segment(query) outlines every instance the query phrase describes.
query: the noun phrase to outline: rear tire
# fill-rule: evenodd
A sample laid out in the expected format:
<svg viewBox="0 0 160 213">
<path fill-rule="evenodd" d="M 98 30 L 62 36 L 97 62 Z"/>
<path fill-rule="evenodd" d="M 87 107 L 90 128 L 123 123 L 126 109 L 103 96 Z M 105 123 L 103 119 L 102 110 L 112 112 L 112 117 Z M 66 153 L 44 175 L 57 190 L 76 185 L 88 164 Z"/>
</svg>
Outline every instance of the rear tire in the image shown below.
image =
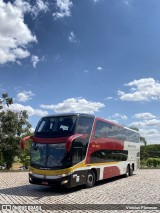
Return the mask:
<svg viewBox="0 0 160 213">
<path fill-rule="evenodd" d="M 86 188 L 90 188 L 94 186 L 95 184 L 95 173 L 91 170 L 89 171 L 88 172 L 87 176 L 86 185 L 85 183 Z"/>
<path fill-rule="evenodd" d="M 126 173 L 125 172 L 125 177 L 128 177 L 130 175 L 130 171 L 129 166 L 127 166 Z"/>
<path fill-rule="evenodd" d="M 133 167 L 131 166 L 130 165 L 129 176 L 132 176 L 133 174 Z"/>
</svg>

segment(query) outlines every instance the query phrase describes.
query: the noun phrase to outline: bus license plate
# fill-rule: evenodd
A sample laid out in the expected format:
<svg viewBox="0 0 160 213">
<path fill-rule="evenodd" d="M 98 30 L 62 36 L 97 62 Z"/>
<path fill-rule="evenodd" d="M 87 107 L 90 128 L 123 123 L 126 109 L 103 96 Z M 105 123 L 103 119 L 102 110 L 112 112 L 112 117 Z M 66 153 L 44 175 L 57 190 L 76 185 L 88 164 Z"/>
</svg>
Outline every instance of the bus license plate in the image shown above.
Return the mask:
<svg viewBox="0 0 160 213">
<path fill-rule="evenodd" d="M 44 181 L 42 181 L 43 186 L 44 185 L 48 185 L 48 182 Z"/>
</svg>

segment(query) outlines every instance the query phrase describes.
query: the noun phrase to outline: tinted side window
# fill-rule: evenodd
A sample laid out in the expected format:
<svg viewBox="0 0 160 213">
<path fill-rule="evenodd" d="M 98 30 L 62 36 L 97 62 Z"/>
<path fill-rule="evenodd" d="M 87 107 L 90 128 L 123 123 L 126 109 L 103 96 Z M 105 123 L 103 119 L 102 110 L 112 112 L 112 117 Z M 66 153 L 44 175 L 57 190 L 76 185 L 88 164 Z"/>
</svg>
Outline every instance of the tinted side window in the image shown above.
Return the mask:
<svg viewBox="0 0 160 213">
<path fill-rule="evenodd" d="M 72 154 L 72 165 L 74 165 L 78 163 L 83 160 L 82 151 L 81 147 L 80 149 L 76 148 L 75 148 Z"/>
<path fill-rule="evenodd" d="M 108 138 L 106 137 L 112 138 L 116 138 L 118 128 L 117 130 L 116 126 L 113 125 L 109 123 L 101 121 L 97 121 L 96 124 L 95 133 L 95 137 L 99 137 Z"/>
<path fill-rule="evenodd" d="M 128 151 L 126 150 L 99 150 L 97 151 L 96 151 L 91 154 L 90 163 L 102 163 L 106 162 L 121 161 L 126 161 L 128 157 Z"/>
<path fill-rule="evenodd" d="M 100 138 L 112 138 L 120 140 L 124 140 L 134 142 L 139 143 L 139 134 L 131 130 L 115 125 L 106 122 L 100 121 L 99 120 L 96 122 L 95 135 L 93 136 Z"/>
<path fill-rule="evenodd" d="M 80 118 L 79 116 L 79 118 L 76 129 L 76 133 L 79 134 L 90 134 L 91 132 L 94 118 L 90 117 L 81 116 Z"/>
<path fill-rule="evenodd" d="M 96 124 L 95 133 L 95 137 L 107 137 L 106 126 L 105 127 L 105 122 L 99 121 L 97 121 Z"/>
</svg>

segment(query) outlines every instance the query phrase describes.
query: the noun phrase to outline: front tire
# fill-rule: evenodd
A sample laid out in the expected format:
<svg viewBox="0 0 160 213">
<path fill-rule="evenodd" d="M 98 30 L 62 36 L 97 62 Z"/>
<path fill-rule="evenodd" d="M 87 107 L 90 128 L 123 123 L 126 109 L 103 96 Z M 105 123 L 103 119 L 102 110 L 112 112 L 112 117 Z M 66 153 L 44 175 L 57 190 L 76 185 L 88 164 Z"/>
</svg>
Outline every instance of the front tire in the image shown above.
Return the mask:
<svg viewBox="0 0 160 213">
<path fill-rule="evenodd" d="M 91 170 L 89 171 L 88 172 L 87 176 L 86 185 L 85 183 L 86 188 L 90 188 L 94 186 L 95 184 L 95 173 Z"/>
</svg>

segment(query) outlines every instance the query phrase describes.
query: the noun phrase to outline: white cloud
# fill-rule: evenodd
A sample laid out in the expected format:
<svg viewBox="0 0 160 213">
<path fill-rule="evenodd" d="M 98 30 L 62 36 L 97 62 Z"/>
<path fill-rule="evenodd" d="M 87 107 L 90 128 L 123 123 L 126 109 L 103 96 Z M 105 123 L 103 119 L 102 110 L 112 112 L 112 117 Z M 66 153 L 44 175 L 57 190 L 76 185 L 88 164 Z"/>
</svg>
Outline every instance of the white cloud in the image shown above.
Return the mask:
<svg viewBox="0 0 160 213">
<path fill-rule="evenodd" d="M 119 124 L 119 121 L 111 118 L 107 118 L 109 119 L 105 119 L 111 122 L 113 122 Z"/>
<path fill-rule="evenodd" d="M 16 58 L 21 58 L 19 59 L 24 58 L 25 58 L 29 56 L 31 54 L 27 51 L 29 50 L 24 50 L 21 48 L 17 48 L 10 51 L 15 55 Z"/>
<path fill-rule="evenodd" d="M 36 16 L 41 12 L 47 13 L 45 12 L 49 11 L 49 5 L 47 1 L 45 2 L 42 0 L 37 0 L 33 3 L 35 3 L 33 6 L 27 2 L 23 0 L 15 0 L 14 5 L 18 8 L 25 13 L 28 12 L 35 16 Z"/>
<path fill-rule="evenodd" d="M 40 59 L 38 56 L 32 55 L 31 60 L 32 63 L 34 68 L 36 68 L 37 64 L 42 61 L 46 61 L 45 55 L 44 57 L 43 55 Z"/>
<path fill-rule="evenodd" d="M 74 112 L 85 113 L 89 113 L 93 114 L 95 112 L 99 111 L 99 109 L 105 106 L 103 103 L 98 102 L 94 102 L 88 101 L 84 99 L 78 99 L 73 98 L 65 100 L 61 103 L 56 104 L 58 105 L 40 105 L 41 108 L 54 110 L 57 113 L 65 113 Z"/>
<path fill-rule="evenodd" d="M 37 0 L 37 6 L 39 9 L 39 11 L 43 11 L 47 12 L 49 10 L 48 5 L 48 4 L 46 1 L 45 3 L 41 0 Z"/>
<path fill-rule="evenodd" d="M 45 2 L 42 1 L 42 0 L 37 0 L 36 3 L 35 7 L 34 5 L 33 8 L 31 10 L 32 13 L 36 16 L 41 12 L 47 13 L 45 12 L 49 11 L 49 6 L 48 2 L 43 1 Z"/>
<path fill-rule="evenodd" d="M 6 3 L 2 0 L 0 0 L 0 64 L 3 64 L 9 62 L 14 62 L 18 59 L 25 58 L 29 56 L 30 54 L 28 50 L 27 49 L 27 45 L 32 42 L 37 42 L 36 36 L 33 35 L 26 24 L 24 22 L 24 14 L 30 10 L 30 6 L 27 2 L 20 0 L 15 0 L 13 4 L 10 2 Z"/>
<path fill-rule="evenodd" d="M 97 70 L 101 71 L 102 70 L 104 69 L 100 66 L 96 68 L 98 69 Z"/>
<path fill-rule="evenodd" d="M 31 6 L 28 2 L 21 0 L 15 0 L 14 3 L 14 4 L 18 9 L 24 13 L 26 12 L 30 12 L 32 10 Z"/>
<path fill-rule="evenodd" d="M 56 5 L 59 10 L 59 12 L 53 13 L 53 15 L 55 18 L 55 19 L 67 17 L 71 16 L 71 8 L 73 5 L 72 1 L 70 0 L 56 0 Z"/>
<path fill-rule="evenodd" d="M 126 120 L 129 118 L 125 115 L 122 115 L 118 113 L 117 113 L 113 114 L 113 115 L 108 117 L 107 120 L 117 123 L 122 123 L 122 121 Z"/>
<path fill-rule="evenodd" d="M 28 44 L 37 42 L 37 40 L 36 36 L 32 34 L 32 33 L 28 27 L 24 22 L 24 17 L 26 13 L 29 13 L 35 16 L 36 16 L 41 12 L 46 12 L 49 10 L 48 3 L 41 0 L 37 0 L 35 1 L 33 6 L 28 2 L 24 0 L 16 0 L 12 3 L 10 2 L 6 3 L 2 0 L 0 0 L 0 64 L 4 64 L 8 62 L 16 62 L 19 64 L 21 63 L 17 60 L 30 56 L 30 52 L 28 50 Z"/>
<path fill-rule="evenodd" d="M 19 104 L 15 103 L 15 104 L 10 105 L 9 109 L 15 112 L 19 112 L 25 110 L 26 110 L 29 116 L 38 116 L 42 117 L 48 115 L 48 113 L 49 112 L 38 109 L 34 109 L 30 106 L 26 106 Z M 7 106 L 6 109 L 8 109 Z"/>
<path fill-rule="evenodd" d="M 17 101 L 21 102 L 25 102 L 32 99 L 32 97 L 36 94 L 34 94 L 30 91 L 24 91 L 17 94 Z"/>
<path fill-rule="evenodd" d="M 112 100 L 114 98 L 112 97 L 108 96 L 110 97 L 106 97 L 105 100 Z"/>
<path fill-rule="evenodd" d="M 33 54 L 31 60 L 34 68 L 36 68 L 37 63 L 40 61 L 39 57 L 34 55 Z"/>
<path fill-rule="evenodd" d="M 123 92 L 125 91 L 118 91 L 118 95 L 121 100 L 130 101 L 147 101 L 156 100 L 160 100 L 160 82 L 155 80 L 156 79 L 150 78 L 142 78 L 144 79 L 135 80 L 127 84 L 124 85 L 130 87 L 131 87 L 130 92 L 128 93 Z"/>
<path fill-rule="evenodd" d="M 76 37 L 73 31 L 71 31 L 68 37 L 68 40 L 71 42 L 76 43 L 77 41 Z"/>
<path fill-rule="evenodd" d="M 137 113 L 139 114 L 135 114 L 134 117 L 139 119 L 146 120 L 156 118 L 156 116 L 151 114 L 152 113 Z"/>
<path fill-rule="evenodd" d="M 156 129 L 139 129 L 140 135 L 146 139 L 148 144 L 159 144 L 160 140 L 160 132 Z"/>
<path fill-rule="evenodd" d="M 116 113 L 111 117 L 123 120 L 127 120 L 129 118 L 125 115 L 122 115 L 118 113 Z"/>
<path fill-rule="evenodd" d="M 145 120 L 137 122 L 134 122 L 129 125 L 131 126 L 135 126 L 140 128 L 143 127 L 150 127 L 151 126 L 156 127 L 160 127 L 160 120 L 158 119 L 151 119 L 149 120 Z"/>
<path fill-rule="evenodd" d="M 160 135 L 160 121 L 158 117 L 152 114 L 147 112 L 148 113 L 139 113 L 134 115 L 133 117 L 137 118 L 135 119 L 140 119 L 140 121 L 137 121 L 133 122 L 128 126 L 134 126 L 138 128 L 141 136 L 146 138 L 148 144 L 156 144 L 160 143 L 160 139 L 159 141 Z"/>
<path fill-rule="evenodd" d="M 158 130 L 156 129 L 150 129 L 148 130 L 144 129 L 140 129 L 139 131 L 141 135 L 143 135 L 145 137 L 150 137 L 150 138 L 159 136 L 160 138 L 160 134 Z"/>
</svg>

